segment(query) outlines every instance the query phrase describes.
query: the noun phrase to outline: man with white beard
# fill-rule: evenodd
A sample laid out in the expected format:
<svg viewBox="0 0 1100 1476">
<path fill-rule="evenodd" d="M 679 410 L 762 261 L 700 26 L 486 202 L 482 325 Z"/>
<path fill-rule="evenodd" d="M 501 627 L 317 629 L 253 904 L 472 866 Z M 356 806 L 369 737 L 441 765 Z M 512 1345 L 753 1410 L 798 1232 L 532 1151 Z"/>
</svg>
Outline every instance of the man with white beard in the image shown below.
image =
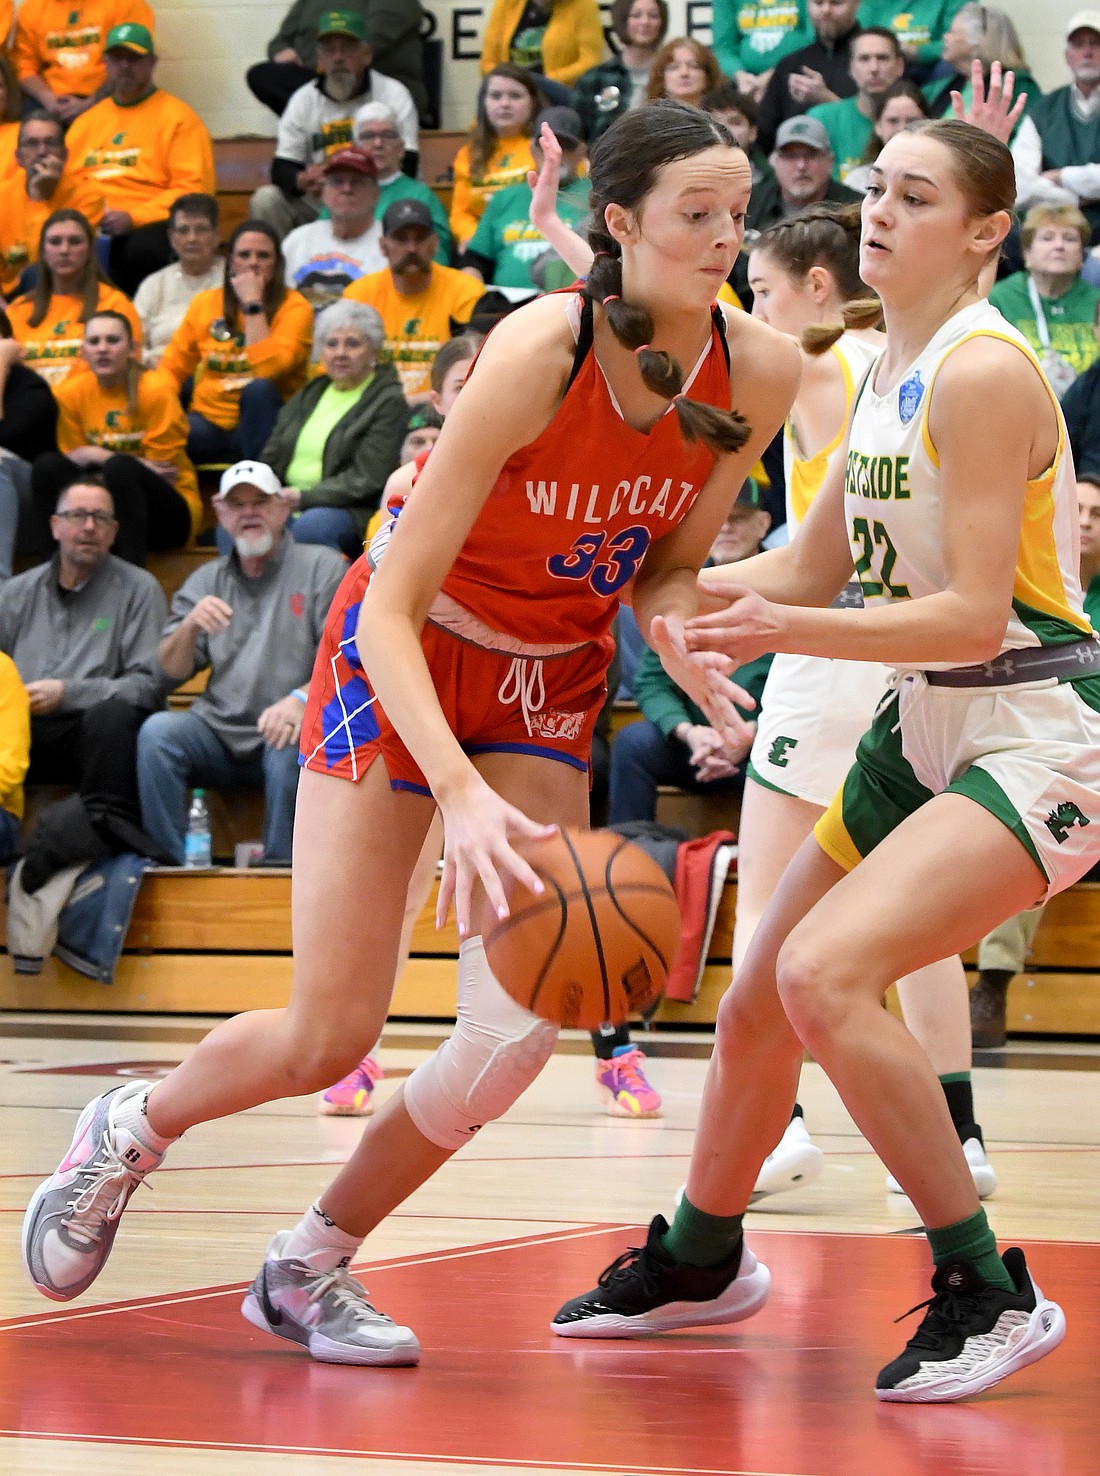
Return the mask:
<svg viewBox="0 0 1100 1476">
<path fill-rule="evenodd" d="M 353 11 L 326 11 L 317 26 L 317 77 L 293 93 L 279 122 L 270 183 L 253 194 L 249 214 L 270 224 L 282 239 L 292 228 L 317 220 L 321 204 L 322 166 L 327 156 L 354 143 L 355 114 L 365 103 L 380 102 L 392 111 L 404 145 L 403 169 L 415 177 L 418 157 L 418 114 L 411 93 L 401 82 L 372 70 L 373 51 L 361 16 Z"/>
<path fill-rule="evenodd" d="M 156 655 L 165 676 L 178 685 L 208 668 L 207 687 L 187 711 L 159 712 L 144 723 L 138 736 L 137 766 L 143 825 L 169 855 L 182 865 L 190 787 L 223 788 L 262 787 L 265 796 L 264 859 L 289 864 L 298 769 L 298 744 L 310 675 L 329 605 L 348 565 L 332 548 L 295 542 L 284 530 L 290 511 L 277 475 L 264 463 L 243 460 L 225 472 L 213 502 L 219 523 L 233 541 L 233 551 L 197 569 L 176 593 Z"/>
</svg>

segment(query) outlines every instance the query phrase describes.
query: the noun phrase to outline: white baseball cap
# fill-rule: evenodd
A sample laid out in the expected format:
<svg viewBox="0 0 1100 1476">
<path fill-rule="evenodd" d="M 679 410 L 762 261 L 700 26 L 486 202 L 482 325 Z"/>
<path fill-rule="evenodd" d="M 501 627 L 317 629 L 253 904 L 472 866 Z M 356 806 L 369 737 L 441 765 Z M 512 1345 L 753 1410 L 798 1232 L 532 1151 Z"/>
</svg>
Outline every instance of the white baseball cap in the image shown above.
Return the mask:
<svg viewBox="0 0 1100 1476">
<path fill-rule="evenodd" d="M 242 460 L 227 469 L 222 475 L 219 486 L 218 497 L 225 498 L 230 491 L 240 485 L 250 485 L 268 496 L 280 496 L 282 489 L 282 484 L 272 469 L 266 464 L 258 461 Z"/>
<path fill-rule="evenodd" d="M 1067 40 L 1079 29 L 1090 29 L 1100 35 L 1100 10 L 1092 9 L 1077 11 L 1067 22 L 1064 33 Z"/>
</svg>

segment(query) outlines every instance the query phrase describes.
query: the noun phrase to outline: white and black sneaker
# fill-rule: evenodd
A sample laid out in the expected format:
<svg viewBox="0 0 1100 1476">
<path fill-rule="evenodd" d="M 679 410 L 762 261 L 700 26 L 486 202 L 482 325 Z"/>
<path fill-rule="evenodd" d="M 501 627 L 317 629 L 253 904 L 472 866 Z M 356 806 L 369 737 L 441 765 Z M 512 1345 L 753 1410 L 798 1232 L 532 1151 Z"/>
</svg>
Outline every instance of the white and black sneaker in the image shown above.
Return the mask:
<svg viewBox="0 0 1100 1476">
<path fill-rule="evenodd" d="M 1009 1248 L 1001 1258 L 1016 1288 L 1012 1292 L 986 1284 L 970 1260 L 962 1257 L 938 1267 L 932 1279 L 933 1296 L 910 1311 L 927 1310 L 921 1324 L 901 1355 L 880 1371 L 876 1383 L 877 1399 L 892 1402 L 948 1402 L 968 1398 L 985 1390 L 1052 1351 L 1062 1341 L 1067 1326 L 1060 1306 L 1046 1299 L 1029 1275 L 1022 1249 Z"/>
<path fill-rule="evenodd" d="M 321 1362 L 372 1366 L 415 1365 L 420 1359 L 420 1346 L 412 1329 L 399 1325 L 372 1305 L 362 1284 L 343 1267 L 323 1271 L 303 1260 L 282 1254 L 291 1231 L 277 1233 L 269 1247 L 267 1256 L 241 1306 L 242 1314 L 253 1326 L 305 1347 L 314 1359 Z"/>
<path fill-rule="evenodd" d="M 607 1338 L 631 1338 L 683 1328 L 732 1323 L 749 1317 L 765 1303 L 770 1284 L 770 1274 L 743 1242 L 728 1260 L 706 1269 L 676 1262 L 661 1245 L 669 1227 L 663 1216 L 656 1216 L 650 1225 L 645 1247 L 629 1249 L 601 1274 L 597 1288 L 564 1304 L 551 1323 L 552 1332 L 564 1337 Z"/>
</svg>

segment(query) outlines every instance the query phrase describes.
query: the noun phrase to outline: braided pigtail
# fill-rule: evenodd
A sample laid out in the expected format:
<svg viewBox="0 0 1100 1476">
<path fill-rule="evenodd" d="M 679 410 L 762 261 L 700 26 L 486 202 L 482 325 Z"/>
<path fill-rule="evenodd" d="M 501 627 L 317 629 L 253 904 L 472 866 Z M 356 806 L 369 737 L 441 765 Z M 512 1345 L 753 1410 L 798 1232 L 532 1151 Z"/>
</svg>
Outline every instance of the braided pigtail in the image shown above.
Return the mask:
<svg viewBox="0 0 1100 1476">
<path fill-rule="evenodd" d="M 586 296 L 603 307 L 610 328 L 619 343 L 636 354 L 643 383 L 655 394 L 673 402 L 682 434 L 690 442 L 700 442 L 717 455 L 741 449 L 749 438 L 752 429 L 742 415 L 686 398 L 682 368 L 672 355 L 649 347 L 655 328 L 647 310 L 623 300 L 621 248 L 605 227 L 605 210 L 612 203 L 636 210 L 664 164 L 717 145 L 734 146 L 733 138 L 723 124 L 687 105 L 664 100 L 648 104 L 645 110 L 649 127 L 639 135 L 637 120 L 623 114 L 599 139 L 592 156 L 591 222 L 587 237 L 596 255 L 583 290 Z"/>
<path fill-rule="evenodd" d="M 858 298 L 845 303 L 841 311 L 841 322 L 808 325 L 803 331 L 800 339 L 803 350 L 812 357 L 825 353 L 848 331 L 862 331 L 880 327 L 883 322 L 881 304 L 876 295 Z"/>
</svg>

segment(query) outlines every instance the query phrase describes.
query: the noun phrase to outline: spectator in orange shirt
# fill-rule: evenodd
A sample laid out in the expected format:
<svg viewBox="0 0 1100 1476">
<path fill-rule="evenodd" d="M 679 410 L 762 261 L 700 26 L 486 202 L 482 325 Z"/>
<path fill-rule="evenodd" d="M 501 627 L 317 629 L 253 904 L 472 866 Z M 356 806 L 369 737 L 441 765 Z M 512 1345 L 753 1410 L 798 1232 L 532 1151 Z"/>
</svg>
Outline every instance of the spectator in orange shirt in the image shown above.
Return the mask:
<svg viewBox="0 0 1100 1476">
<path fill-rule="evenodd" d="M 71 373 L 88 373 L 86 362 L 81 357 L 84 324 L 97 312 L 112 309 L 123 313 L 131 322 L 136 347 L 142 346 L 140 321 L 130 300 L 107 282 L 97 259 L 93 230 L 81 212 L 67 208 L 54 211 L 43 225 L 39 245 L 40 266 L 32 291 L 11 304 L 8 313 L 14 337 L 21 343 L 23 362 L 55 386 Z"/>
<path fill-rule="evenodd" d="M 18 168 L 15 156 L 23 98 L 11 61 L 6 54 L 0 51 L 0 185 L 16 175 Z"/>
<path fill-rule="evenodd" d="M 202 512 L 195 471 L 184 450 L 189 428 L 172 381 L 144 369 L 134 357 L 130 322 L 122 313 L 107 311 L 91 317 L 85 327 L 82 353 L 92 372 L 71 377 L 54 390 L 59 409 L 57 438 L 60 454 L 39 455 L 32 468 L 32 491 L 40 518 L 53 515 L 60 493 L 90 469 L 97 471 L 113 497 L 119 529 L 114 544 L 114 554 L 128 562 L 143 566 L 147 552 L 182 547 L 198 526 Z"/>
<path fill-rule="evenodd" d="M 12 179 L 0 184 L 0 290 L 7 298 L 17 295 L 24 271 L 39 260 L 39 244 L 44 221 L 54 211 L 67 208 L 79 211 L 93 227 L 97 225 L 105 208 L 101 192 L 66 171 L 67 154 L 63 125 L 56 117 L 37 109 L 19 123 L 15 157 L 17 170 Z"/>
<path fill-rule="evenodd" d="M 13 58 L 22 90 L 44 109 L 60 119 L 67 126 L 102 96 L 106 77 L 102 55 L 110 29 L 129 22 L 153 28 L 153 13 L 145 0 L 55 0 L 22 0 L 17 19 Z"/>
<path fill-rule="evenodd" d="M 223 287 L 198 293 L 160 359 L 159 371 L 170 375 L 179 390 L 190 375 L 195 377 L 189 417 L 188 454 L 196 465 L 259 459 L 284 401 L 306 381 L 313 334 L 313 311 L 305 297 L 285 285 L 285 266 L 276 232 L 264 221 L 246 220 L 232 234 L 228 244 Z"/>
<path fill-rule="evenodd" d="M 157 60 L 152 35 L 145 26 L 131 24 L 114 27 L 107 35 L 104 53 L 109 94 L 75 122 L 68 135 L 72 172 L 100 190 L 106 202 L 99 230 L 111 238 L 108 268 L 113 281 L 130 297 L 147 275 L 170 264 L 174 257 L 168 237 L 168 216 L 174 200 L 185 193 L 214 193 L 216 187 L 211 136 L 195 112 L 178 98 L 156 87 L 153 79 Z"/>
</svg>

